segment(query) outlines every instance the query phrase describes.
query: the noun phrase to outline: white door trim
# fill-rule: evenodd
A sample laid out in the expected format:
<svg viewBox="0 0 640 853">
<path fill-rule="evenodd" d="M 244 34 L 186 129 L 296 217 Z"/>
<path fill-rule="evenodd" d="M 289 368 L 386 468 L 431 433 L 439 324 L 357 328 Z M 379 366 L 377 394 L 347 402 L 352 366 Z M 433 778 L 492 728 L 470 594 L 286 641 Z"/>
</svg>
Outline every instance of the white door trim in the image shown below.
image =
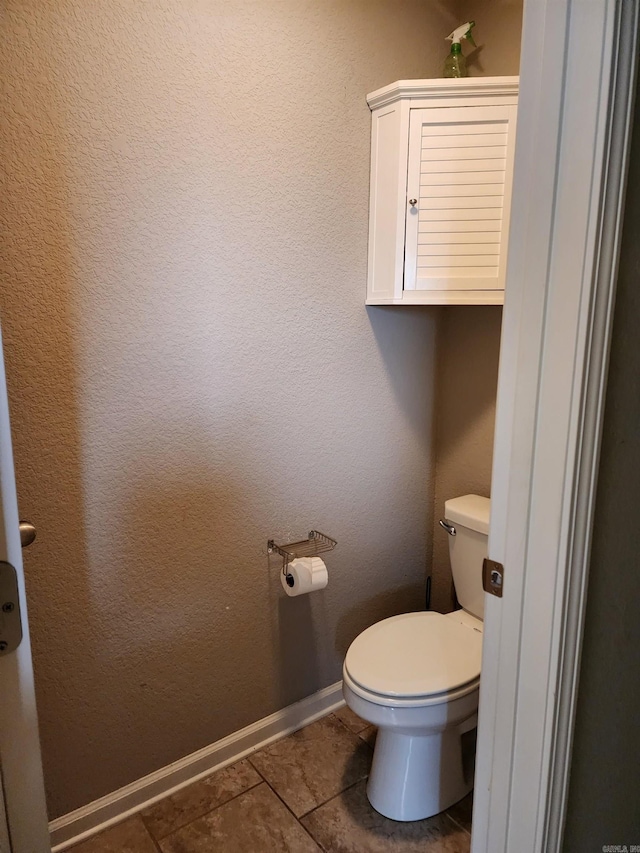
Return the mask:
<svg viewBox="0 0 640 853">
<path fill-rule="evenodd" d="M 640 10 L 637 1 L 619 7 L 619 36 L 615 39 L 613 61 L 615 76 L 611 85 L 611 103 L 605 151 L 606 171 L 603 182 L 593 278 L 590 311 L 590 326 L 585 344 L 584 372 L 577 453 L 575 461 L 574 522 L 570 544 L 563 602 L 563 632 L 560 638 L 560 658 L 555 705 L 555 738 L 551 746 L 551 752 L 546 835 L 543 839 L 545 849 L 561 851 L 577 699 L 591 540 L 604 409 L 623 218 L 628 159 L 630 149 L 638 55 L 638 26 Z"/>
<path fill-rule="evenodd" d="M 487 600 L 472 853 L 560 851 L 575 705 L 591 527 L 621 220 L 621 196 L 626 168 L 637 37 L 637 0 L 536 0 L 525 4 L 513 202 L 496 422 L 489 554 L 505 566 L 504 598 Z"/>
</svg>

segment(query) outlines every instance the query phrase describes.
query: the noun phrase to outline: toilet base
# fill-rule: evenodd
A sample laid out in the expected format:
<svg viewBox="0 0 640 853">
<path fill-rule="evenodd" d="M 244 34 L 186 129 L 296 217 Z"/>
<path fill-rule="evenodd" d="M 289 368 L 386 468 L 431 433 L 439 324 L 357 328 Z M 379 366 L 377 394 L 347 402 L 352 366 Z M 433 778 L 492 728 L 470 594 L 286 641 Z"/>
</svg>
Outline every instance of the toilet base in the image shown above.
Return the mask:
<svg viewBox="0 0 640 853">
<path fill-rule="evenodd" d="M 460 731 L 455 728 L 431 735 L 419 736 L 382 728 L 378 731 L 371 771 L 367 787 L 367 796 L 373 808 L 381 814 L 396 821 L 412 821 L 427 818 L 446 809 L 463 798 L 472 788 L 472 784 L 465 780 L 462 756 Z"/>
</svg>

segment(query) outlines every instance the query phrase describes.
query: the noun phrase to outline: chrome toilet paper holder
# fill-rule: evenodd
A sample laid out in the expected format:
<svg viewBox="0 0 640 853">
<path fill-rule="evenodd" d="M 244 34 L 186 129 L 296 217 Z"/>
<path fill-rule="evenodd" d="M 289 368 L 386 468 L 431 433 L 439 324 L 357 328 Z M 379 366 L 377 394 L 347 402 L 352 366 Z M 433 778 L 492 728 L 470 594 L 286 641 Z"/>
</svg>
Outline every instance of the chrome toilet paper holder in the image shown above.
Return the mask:
<svg viewBox="0 0 640 853">
<path fill-rule="evenodd" d="M 288 575 L 287 567 L 289 563 L 298 558 L 318 556 L 323 553 L 333 550 L 337 544 L 336 540 L 316 530 L 311 530 L 308 535 L 308 539 L 282 545 L 277 545 L 273 539 L 269 539 L 267 545 L 267 550 L 269 555 L 276 553 L 283 557 L 282 573 L 286 576 Z"/>
</svg>

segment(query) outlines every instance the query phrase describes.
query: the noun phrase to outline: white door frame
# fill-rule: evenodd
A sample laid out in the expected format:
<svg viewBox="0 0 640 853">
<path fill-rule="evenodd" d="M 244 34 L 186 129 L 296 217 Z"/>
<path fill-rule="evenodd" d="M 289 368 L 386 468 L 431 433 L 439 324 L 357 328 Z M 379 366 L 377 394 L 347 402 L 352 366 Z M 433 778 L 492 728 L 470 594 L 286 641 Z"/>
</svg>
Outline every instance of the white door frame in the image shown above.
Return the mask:
<svg viewBox="0 0 640 853">
<path fill-rule="evenodd" d="M 561 851 L 577 687 L 588 562 L 614 294 L 635 76 L 638 0 L 525 0 L 514 184 L 497 404 L 489 555 L 505 565 L 504 598 L 487 597 L 472 843 L 472 853 Z"/>
<path fill-rule="evenodd" d="M 22 641 L 15 651 L 0 658 L 0 853 L 45 853 L 51 849 L 47 818 L 40 749 L 28 623 L 26 598 L 19 528 L 19 522 L 1 334 L 0 335 L 0 558 L 10 563 L 17 572 L 23 635 Z"/>
</svg>

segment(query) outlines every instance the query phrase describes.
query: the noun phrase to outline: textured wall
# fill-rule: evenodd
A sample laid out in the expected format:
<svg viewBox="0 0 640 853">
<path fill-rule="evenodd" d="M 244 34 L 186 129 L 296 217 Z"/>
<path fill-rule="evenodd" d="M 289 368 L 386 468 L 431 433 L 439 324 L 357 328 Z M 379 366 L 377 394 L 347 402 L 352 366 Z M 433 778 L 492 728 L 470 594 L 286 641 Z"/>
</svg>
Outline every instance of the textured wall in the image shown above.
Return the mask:
<svg viewBox="0 0 640 853">
<path fill-rule="evenodd" d="M 443 612 L 451 611 L 455 603 L 448 553 L 447 536 L 437 523 L 444 513 L 444 503 L 447 499 L 468 493 L 490 496 L 491 474 L 501 319 L 501 307 L 482 306 L 445 309 L 439 327 L 437 386 L 436 478 L 434 496 L 432 570 L 432 607 Z M 470 75 L 515 75 L 519 74 L 520 40 L 522 21 L 522 0 L 463 0 L 456 7 L 459 21 L 476 20 L 474 34 L 478 49 L 473 51 L 465 44 L 462 49 L 468 57 Z"/>
<path fill-rule="evenodd" d="M 7 0 L 1 36 L 4 202 L 1 300 L 21 514 L 38 524 L 38 541 L 25 555 L 46 778 L 52 817 L 83 804 L 339 679 L 343 652 L 355 634 L 380 617 L 421 606 L 431 537 L 434 345 L 437 310 L 364 309 L 370 120 L 364 93 L 399 78 L 438 75 L 444 35 L 457 22 L 446 10 L 418 0 L 159 0 L 153 3 Z M 313 525 L 339 539 L 327 592 L 295 601 L 282 596 L 276 566 L 267 571 L 266 539 L 302 536 Z"/>
<path fill-rule="evenodd" d="M 467 20 L 475 20 L 476 26 L 473 31 L 477 49 L 464 43 L 463 50 L 467 58 L 467 63 L 470 76 L 488 76 L 515 75 L 519 74 L 520 50 L 523 10 L 523 0 L 460 0 L 457 9 L 461 23 Z"/>
<path fill-rule="evenodd" d="M 638 325 L 640 321 L 640 295 L 637 284 L 640 267 L 640 248 L 637 237 L 640 220 L 640 198 L 635 190 L 640 183 L 640 100 L 636 97 L 632 148 L 615 309 L 595 512 L 584 634 L 565 833 L 562 850 L 566 853 L 588 853 L 603 850 L 604 846 L 640 844 L 640 727 L 637 722 L 640 705 L 640 671 L 637 660 L 640 643 L 640 621 L 637 614 L 640 591 L 638 510 L 640 506 L 640 435 L 638 429 L 640 417 Z"/>
<path fill-rule="evenodd" d="M 470 493 L 490 496 L 492 456 L 502 309 L 498 306 L 458 306 L 444 309 L 438 331 L 436 430 L 436 453 L 432 571 L 432 607 L 445 613 L 454 607 L 454 597 L 448 550 L 448 536 L 437 524 L 444 515 L 444 504 L 447 499 Z"/>
</svg>

